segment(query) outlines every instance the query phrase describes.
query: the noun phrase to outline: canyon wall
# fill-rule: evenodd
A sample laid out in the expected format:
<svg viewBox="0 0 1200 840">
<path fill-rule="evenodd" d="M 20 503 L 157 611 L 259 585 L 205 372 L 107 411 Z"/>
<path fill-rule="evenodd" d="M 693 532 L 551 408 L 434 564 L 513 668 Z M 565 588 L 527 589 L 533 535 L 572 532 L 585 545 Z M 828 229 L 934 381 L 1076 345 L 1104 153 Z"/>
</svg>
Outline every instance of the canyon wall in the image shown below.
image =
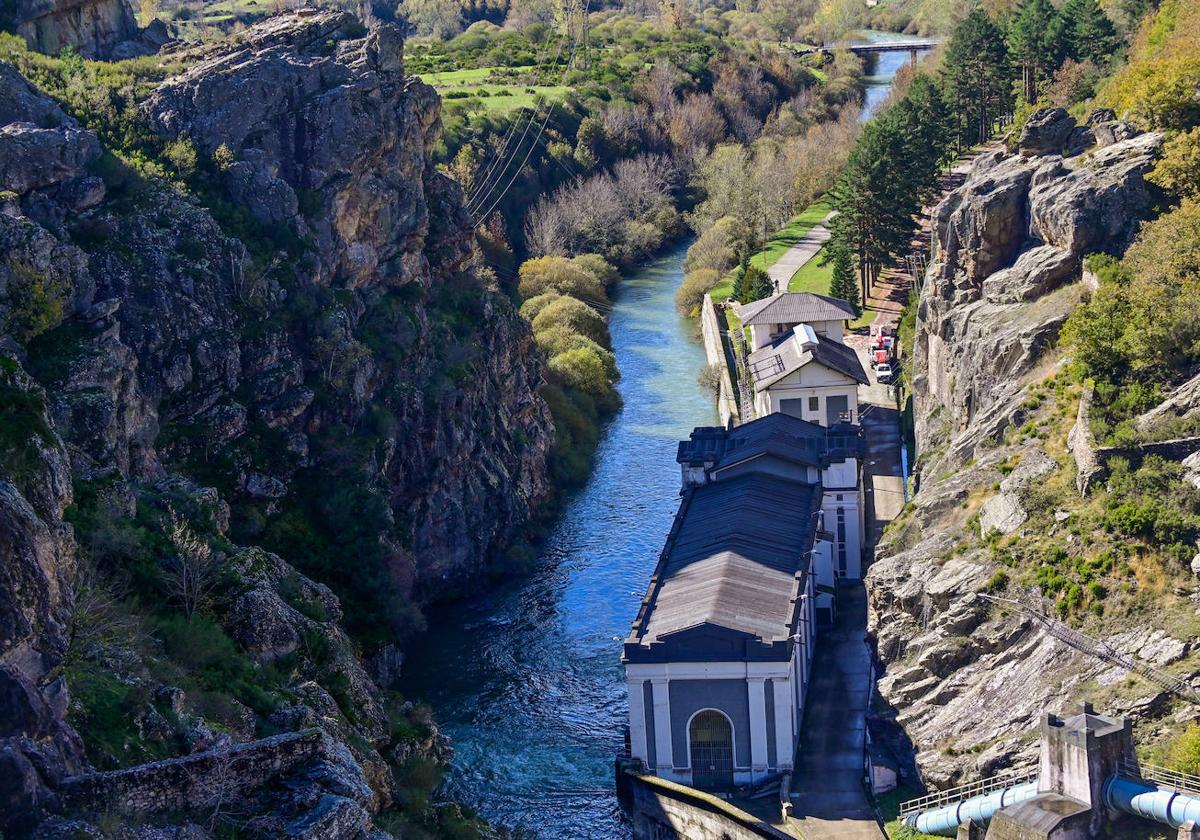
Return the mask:
<svg viewBox="0 0 1200 840">
<path fill-rule="evenodd" d="M 1054 611 L 1052 571 L 1075 565 L 1089 574 L 1105 561 L 1092 556 L 1084 517 L 1097 515 L 1078 494 L 1066 438 L 1076 416 L 1078 386 L 1059 374 L 1058 333 L 1087 290 L 1080 276 L 1083 256 L 1101 250 L 1118 253 L 1132 239 L 1153 198 L 1143 178 L 1152 166 L 1163 139 L 1100 114 L 1084 127 L 1057 110 L 1036 114 L 1020 140 L 1021 153 L 998 151 L 980 157 L 964 184 L 941 203 L 933 216 L 935 248 L 920 294 L 912 372 L 918 456 L 915 500 L 886 532 L 868 576 L 872 634 L 883 669 L 875 723 L 900 763 L 931 787 L 945 787 L 1037 761 L 1031 735 L 1043 710 L 1064 710 L 1080 699 L 1092 699 L 1107 713 L 1126 714 L 1147 723 L 1140 734 L 1152 738 L 1158 718 L 1174 711 L 1167 691 L 1130 678 L 1122 669 L 1074 650 L 1010 604 L 988 599 L 992 593 Z M 1184 676 L 1198 673 L 1184 625 L 1164 615 L 1152 625 L 1101 607 L 1071 619 L 1116 648 Z M 1184 617 L 1190 613 L 1190 589 L 1172 597 Z"/>
<path fill-rule="evenodd" d="M 552 436 L 549 414 L 538 393 L 542 367 L 528 330 L 505 296 L 482 286 L 471 267 L 471 227 L 458 186 L 429 163 L 439 130 L 439 101 L 431 88 L 404 74 L 400 31 L 334 12 L 307 11 L 268 20 L 230 42 L 171 56 L 179 71 L 138 106 L 149 144 L 193 162 L 187 189 L 121 163 L 88 129 L 4 63 L 0 69 L 0 397 L 6 414 L 0 425 L 0 682 L 4 682 L 0 752 L 4 829 L 21 834 L 50 812 L 58 822 L 121 806 L 119 801 L 80 803 L 81 791 L 111 791 L 111 785 L 86 781 L 95 764 L 94 712 L 71 686 L 99 686 L 138 701 L 123 711 L 137 725 L 117 763 L 141 756 L 201 754 L 268 733 L 320 728 L 328 746 L 269 772 L 272 791 L 286 778 L 291 795 L 237 792 L 266 833 L 287 824 L 288 836 L 357 837 L 370 828 L 370 814 L 393 801 L 392 765 L 414 751 L 444 761 L 445 745 L 426 721 L 399 737 L 383 689 L 398 686 L 402 657 L 395 640 L 419 627 L 422 603 L 479 586 L 549 492 L 545 464 Z M 185 594 L 165 586 L 180 556 L 211 551 L 202 611 L 235 646 L 228 655 L 260 674 L 224 687 L 184 648 L 115 642 L 126 626 L 102 603 L 106 597 L 139 611 L 142 626 L 175 628 L 166 600 L 192 613 Z M 178 679 L 206 679 L 204 691 L 180 690 L 162 668 L 168 660 Z M 104 614 L 105 637 L 95 639 L 80 628 Z M 186 765 L 230 771 L 221 761 Z"/>
</svg>

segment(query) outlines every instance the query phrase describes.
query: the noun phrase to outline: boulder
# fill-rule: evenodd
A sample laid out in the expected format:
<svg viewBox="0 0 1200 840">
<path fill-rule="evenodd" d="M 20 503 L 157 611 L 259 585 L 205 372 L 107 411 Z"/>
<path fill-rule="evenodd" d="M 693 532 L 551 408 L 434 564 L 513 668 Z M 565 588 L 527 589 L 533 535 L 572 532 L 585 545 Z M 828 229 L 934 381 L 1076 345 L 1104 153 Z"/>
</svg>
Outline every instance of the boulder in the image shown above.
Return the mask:
<svg viewBox="0 0 1200 840">
<path fill-rule="evenodd" d="M 1163 421 L 1179 418 L 1188 419 L 1200 415 L 1200 373 L 1186 381 L 1169 394 L 1162 402 L 1135 418 L 1135 426 L 1140 431 L 1147 431 Z"/>
<path fill-rule="evenodd" d="M 1079 258 L 1072 253 L 1053 246 L 1045 245 L 1031 248 L 1020 255 L 1012 267 L 995 272 L 983 282 L 983 294 L 990 303 L 1019 303 L 1040 297 L 1078 277 L 1080 266 Z"/>
<path fill-rule="evenodd" d="M 1019 153 L 1028 156 L 1035 156 L 1053 154 L 1061 154 L 1067 146 L 1069 138 L 1076 127 L 1076 121 L 1063 108 L 1044 108 L 1036 111 L 1030 116 L 1023 129 L 1018 142 Z"/>
</svg>

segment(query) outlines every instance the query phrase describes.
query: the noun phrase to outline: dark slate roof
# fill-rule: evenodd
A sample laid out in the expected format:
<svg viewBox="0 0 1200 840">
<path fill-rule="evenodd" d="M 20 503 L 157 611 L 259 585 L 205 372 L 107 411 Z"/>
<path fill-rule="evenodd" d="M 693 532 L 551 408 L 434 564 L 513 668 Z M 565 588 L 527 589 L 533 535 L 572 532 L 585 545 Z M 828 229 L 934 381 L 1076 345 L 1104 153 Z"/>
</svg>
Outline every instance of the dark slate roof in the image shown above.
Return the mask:
<svg viewBox="0 0 1200 840">
<path fill-rule="evenodd" d="M 803 292 L 784 292 L 738 307 L 737 311 L 743 325 L 747 326 L 771 324 L 796 324 L 808 322 L 851 320 L 856 317 L 852 307 L 846 301 L 818 294 Z"/>
<path fill-rule="evenodd" d="M 866 452 L 860 426 L 842 422 L 829 428 L 779 412 L 775 412 L 731 429 L 720 427 L 697 427 L 691 434 L 690 439 L 679 443 L 677 457 L 679 463 L 719 470 L 761 455 L 770 455 L 802 465 L 822 468 L 850 457 L 862 457 Z"/>
<path fill-rule="evenodd" d="M 777 381 L 813 361 L 825 367 L 844 374 L 865 385 L 869 382 L 855 351 L 840 342 L 817 334 L 817 343 L 805 350 L 792 329 L 770 344 L 750 353 L 748 360 L 756 391 L 764 390 Z"/>
<path fill-rule="evenodd" d="M 649 645 L 670 644 L 670 636 L 690 629 L 710 626 L 743 634 L 754 644 L 772 649 L 755 654 L 755 658 L 787 659 L 799 604 L 796 597 L 809 566 L 821 493 L 820 486 L 757 472 L 693 487 L 686 492 L 633 631 L 626 644 L 626 660 L 637 660 Z"/>
</svg>

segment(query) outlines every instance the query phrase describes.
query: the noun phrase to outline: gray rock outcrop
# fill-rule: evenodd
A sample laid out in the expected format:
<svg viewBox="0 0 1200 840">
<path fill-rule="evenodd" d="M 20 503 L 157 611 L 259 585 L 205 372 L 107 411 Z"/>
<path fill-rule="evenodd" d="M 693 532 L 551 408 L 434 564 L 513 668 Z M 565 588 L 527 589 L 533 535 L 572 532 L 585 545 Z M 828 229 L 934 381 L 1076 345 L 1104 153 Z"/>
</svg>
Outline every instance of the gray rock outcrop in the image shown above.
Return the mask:
<svg viewBox="0 0 1200 840">
<path fill-rule="evenodd" d="M 359 838 L 395 792 L 389 760 L 448 760 L 447 746 L 430 720 L 417 722 L 413 737 L 396 740 L 381 690 L 364 668 L 341 624 L 352 619 L 330 587 L 298 571 L 305 552 L 262 549 L 268 525 L 282 517 L 322 529 L 326 509 L 303 507 L 342 492 L 372 558 L 347 556 L 345 573 L 358 562 L 390 605 L 381 634 L 398 642 L 426 600 L 475 585 L 548 493 L 549 412 L 540 397 L 541 363 L 529 331 L 505 296 L 479 284 L 469 265 L 471 230 L 458 187 L 429 162 L 441 126 L 433 90 L 403 73 L 401 34 L 390 25 L 361 26 L 347 13 L 306 12 L 272 18 L 235 43 L 199 47 L 183 60 L 190 68 L 145 99 L 142 113 L 164 143 L 183 142 L 224 162 L 204 185 L 210 201 L 117 165 L 98 166 L 101 142 L 6 64 L 0 63 L 0 388 L 0 797 L 0 830 L 20 837 L 67 799 L 104 788 L 68 719 L 80 712 L 58 671 L 67 657 L 82 555 L 75 535 L 96 543 L 87 517 L 76 532 L 63 520 L 77 487 L 123 541 L 140 528 L 158 540 L 168 511 L 205 524 L 220 576 L 206 614 L 254 673 L 284 674 L 287 700 L 276 705 L 224 695 L 216 712 L 195 689 L 173 685 L 135 649 L 71 650 L 136 699 L 128 710 L 140 743 L 155 755 L 223 755 L 260 733 L 322 728 L 329 745 L 261 790 L 236 794 L 264 836 Z M 95 826 L 61 816 L 45 821 L 43 836 L 89 836 Z M 403 656 L 383 656 L 392 682 Z M 149 510 L 152 524 L 129 524 Z"/>
<path fill-rule="evenodd" d="M 964 185 L 949 195 L 935 210 L 933 222 L 938 245 L 922 289 L 914 356 L 914 388 L 926 398 L 918 403 L 917 435 L 920 449 L 929 451 L 950 443 L 958 463 L 970 458 L 975 438 L 992 440 L 1020 411 L 1003 412 L 1025 377 L 1034 372 L 1083 292 L 1078 281 L 1082 257 L 1100 246 L 1111 247 L 1130 240 L 1151 199 L 1142 177 L 1150 170 L 1163 138 L 1149 132 L 1092 152 L 1087 161 L 1050 155 L 1029 158 L 996 152 L 979 158 Z M 976 428 L 976 435 L 954 441 L 969 424 Z M 997 410 L 1008 417 L 990 417 Z"/>
<path fill-rule="evenodd" d="M 1078 700 L 1080 693 L 1112 692 L 1106 702 L 1137 719 L 1152 719 L 1168 708 L 1165 692 L 1154 688 L 1136 697 L 1118 691 L 1126 672 L 1083 654 L 1046 633 L 1039 623 L 985 597 L 996 591 L 1037 604 L 1045 592 L 1018 559 L 1021 535 L 1035 515 L 1038 539 L 1056 535 L 1064 550 L 1082 555 L 1074 514 L 1045 504 L 1070 478 L 1070 459 L 1047 444 L 1041 423 L 1058 429 L 1076 414 L 1069 399 L 1048 409 L 1040 381 L 1056 370 L 1055 342 L 1063 322 L 1081 299 L 1080 260 L 1091 251 L 1118 249 L 1131 239 L 1151 199 L 1144 180 L 1162 143 L 1159 134 L 1141 134 L 1093 144 L 1085 154 L 1064 158 L 1059 153 L 1082 138 L 1066 114 L 1043 112 L 1030 125 L 1019 155 L 992 153 L 979 158 L 964 184 L 936 207 L 933 220 L 936 251 L 921 288 L 913 363 L 920 488 L 907 512 L 888 529 L 867 576 L 872 631 L 883 672 L 878 684 L 885 717 L 901 732 L 923 781 L 932 788 L 948 787 L 1007 769 L 1035 766 L 1037 752 L 1026 738 L 1044 711 Z M 1110 645 L 1151 663 L 1174 662 L 1191 652 L 1186 640 L 1128 631 L 1106 635 Z M 1087 129 L 1125 134 L 1101 113 Z"/>
</svg>

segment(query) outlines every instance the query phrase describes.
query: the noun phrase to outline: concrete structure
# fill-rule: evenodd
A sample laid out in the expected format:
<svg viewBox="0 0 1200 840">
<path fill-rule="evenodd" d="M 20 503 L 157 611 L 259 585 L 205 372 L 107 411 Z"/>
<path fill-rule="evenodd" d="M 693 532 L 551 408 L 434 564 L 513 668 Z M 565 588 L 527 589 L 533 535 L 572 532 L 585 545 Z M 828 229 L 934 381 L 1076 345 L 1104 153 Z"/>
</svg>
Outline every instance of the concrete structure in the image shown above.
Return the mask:
<svg viewBox="0 0 1200 840">
<path fill-rule="evenodd" d="M 773 412 L 782 412 L 826 427 L 842 422 L 858 423 L 858 386 L 870 384 L 856 353 L 837 339 L 820 334 L 811 324 L 801 323 L 767 345 L 751 352 L 748 357 L 748 366 L 753 385 L 756 414 L 761 417 Z"/>
<path fill-rule="evenodd" d="M 751 330 L 751 350 L 757 350 L 773 343 L 802 324 L 809 324 L 818 335 L 824 336 L 839 343 L 843 343 L 845 322 L 856 317 L 852 308 L 847 302 L 834 298 L 811 293 L 784 292 L 747 304 L 735 305 L 735 311 L 744 327 Z"/>
<path fill-rule="evenodd" d="M 988 824 L 987 840 L 1090 840 L 1104 836 L 1111 808 L 1137 813 L 1137 807 L 1118 808 L 1110 789 L 1122 783 L 1136 791 L 1153 789 L 1124 778 L 1121 774 L 1139 775 L 1130 720 L 1099 715 L 1086 702 L 1080 714 L 1064 719 L 1048 713 L 1040 726 L 1040 756 L 1037 780 L 1000 787 L 965 798 L 948 801 L 905 815 L 904 822 L 922 832 L 943 836 L 955 836 L 966 819 Z"/>
<path fill-rule="evenodd" d="M 840 571 L 836 537 L 826 520 L 822 480 L 856 476 L 864 445 L 858 428 L 847 425 L 827 430 L 786 415 L 774 415 L 731 429 L 700 427 L 678 448 L 684 483 L 680 507 L 623 652 L 630 698 L 630 752 L 656 776 L 686 785 L 717 790 L 754 782 L 794 767 L 797 732 L 811 675 L 820 598 L 826 600 L 825 617 L 832 617 L 832 596 Z"/>
</svg>

